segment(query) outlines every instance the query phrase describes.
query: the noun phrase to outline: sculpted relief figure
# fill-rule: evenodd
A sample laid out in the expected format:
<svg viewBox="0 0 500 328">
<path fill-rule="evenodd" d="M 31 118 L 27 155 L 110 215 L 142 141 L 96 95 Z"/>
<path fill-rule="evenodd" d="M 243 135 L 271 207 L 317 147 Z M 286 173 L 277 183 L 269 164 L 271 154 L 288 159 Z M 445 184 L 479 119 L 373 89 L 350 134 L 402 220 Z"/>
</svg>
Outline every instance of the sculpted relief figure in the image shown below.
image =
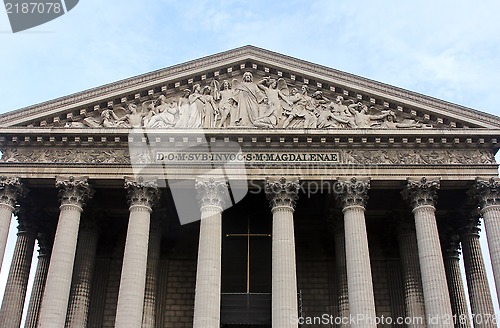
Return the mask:
<svg viewBox="0 0 500 328">
<path fill-rule="evenodd" d="M 354 118 L 354 122 L 356 127 L 361 128 L 370 128 L 375 125 L 378 124 L 378 120 L 384 119 L 385 117 L 389 115 L 389 111 L 384 112 L 379 115 L 374 115 L 368 114 L 368 107 L 359 101 L 358 103 L 354 103 L 348 106 L 348 110 L 350 111 Z"/>
<path fill-rule="evenodd" d="M 249 72 L 244 72 L 242 82 L 240 82 L 236 79 L 233 80 L 234 93 L 233 98 L 236 102 L 235 121 L 236 125 L 243 127 L 253 127 L 255 121 L 260 115 L 260 107 L 266 97 L 253 81 L 253 75 Z"/>
<path fill-rule="evenodd" d="M 166 128 L 175 126 L 178 121 L 180 117 L 179 112 L 179 107 L 177 101 L 173 98 L 169 100 L 162 94 L 155 102 L 156 106 L 154 111 L 151 111 L 156 114 L 152 116 L 148 121 L 144 120 L 144 126 L 151 128 Z"/>
<path fill-rule="evenodd" d="M 317 118 L 316 113 L 317 113 L 315 104 L 312 98 L 307 93 L 309 89 L 307 85 L 303 85 L 301 88 L 301 92 L 299 93 L 297 88 L 292 89 L 291 96 L 290 94 L 289 100 L 292 104 L 292 108 L 288 117 L 284 123 L 282 128 L 292 127 L 315 128 L 317 127 Z"/>
<path fill-rule="evenodd" d="M 220 120 L 217 127 L 221 128 L 222 127 L 234 126 L 237 124 L 232 120 L 235 115 L 235 102 L 233 98 L 233 91 L 229 82 L 230 81 L 224 80 L 221 85 L 218 89 L 220 90 L 217 98 L 215 99 L 219 101 L 219 105 Z M 216 86 L 218 85 L 218 81 L 214 81 Z"/>
<path fill-rule="evenodd" d="M 191 89 L 184 89 L 180 98 L 179 99 L 178 103 L 179 113 L 179 119 L 175 125 L 176 128 L 184 128 L 188 127 L 190 114 L 190 106 L 189 97 L 191 93 Z"/>
<path fill-rule="evenodd" d="M 201 99 L 204 105 L 203 116 L 203 121 L 202 126 L 205 128 L 214 128 L 217 118 L 219 115 L 219 109 L 215 102 L 214 98 L 212 95 L 212 88 L 208 86 L 205 86 L 202 91 L 202 95 L 203 95 Z"/>
<path fill-rule="evenodd" d="M 265 103 L 266 107 L 263 114 L 257 119 L 258 123 L 254 124 L 258 127 L 270 128 L 275 127 L 283 127 L 284 121 L 284 112 L 289 109 L 292 104 L 290 100 L 288 100 L 289 90 L 284 79 L 282 78 L 276 80 L 269 77 L 265 77 L 256 85 L 266 94 Z"/>
<path fill-rule="evenodd" d="M 401 122 L 398 122 L 395 113 L 391 111 L 388 116 L 386 116 L 384 121 L 381 123 L 380 127 L 383 128 L 391 129 L 400 128 L 432 128 L 432 125 L 428 124 L 424 124 L 416 121 L 412 119 L 406 119 Z"/>
<path fill-rule="evenodd" d="M 215 78 L 207 82 L 196 83 L 189 89 L 183 89 L 172 95 L 161 94 L 155 99 L 151 97 L 139 104 L 137 100 L 128 103 L 123 107 L 119 105 L 92 112 L 85 117 L 65 123 L 65 127 L 81 128 L 88 127 L 121 128 L 217 128 L 312 129 L 367 128 L 390 129 L 419 128 L 432 128 L 432 124 L 426 124 L 404 113 L 398 113 L 368 105 L 360 101 L 356 102 L 338 95 L 332 101 L 319 90 L 315 90 L 312 94 L 307 83 L 294 87 L 288 85 L 284 78 L 274 78 L 265 75 L 255 84 L 253 74 L 247 71 L 239 78 L 233 79 L 231 83 L 224 79 L 221 84 Z"/>
</svg>

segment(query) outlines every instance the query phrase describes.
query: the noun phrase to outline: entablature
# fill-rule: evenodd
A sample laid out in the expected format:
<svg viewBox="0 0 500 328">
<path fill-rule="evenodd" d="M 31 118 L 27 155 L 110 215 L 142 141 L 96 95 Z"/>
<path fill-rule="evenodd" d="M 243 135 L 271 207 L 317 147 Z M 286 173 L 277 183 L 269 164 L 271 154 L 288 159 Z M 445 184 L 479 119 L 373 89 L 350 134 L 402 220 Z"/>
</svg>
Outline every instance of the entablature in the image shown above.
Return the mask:
<svg viewBox="0 0 500 328">
<path fill-rule="evenodd" d="M 265 147 L 306 148 L 351 147 L 388 148 L 398 147 L 407 148 L 472 148 L 489 149 L 495 155 L 499 147 L 500 135 L 500 129 L 466 129 L 462 130 L 452 129 L 429 130 L 409 129 L 402 130 L 346 129 L 313 130 L 303 129 L 264 130 L 260 129 L 158 129 L 109 129 L 29 128 L 20 128 L 14 127 L 3 129 L 0 133 L 0 147 L 14 146 L 61 147 L 73 146 L 78 147 L 93 147 L 97 146 L 121 148 L 143 144 L 154 145 L 160 147 L 167 144 L 178 146 L 220 141 L 227 142 L 236 142 L 244 147 Z"/>
</svg>

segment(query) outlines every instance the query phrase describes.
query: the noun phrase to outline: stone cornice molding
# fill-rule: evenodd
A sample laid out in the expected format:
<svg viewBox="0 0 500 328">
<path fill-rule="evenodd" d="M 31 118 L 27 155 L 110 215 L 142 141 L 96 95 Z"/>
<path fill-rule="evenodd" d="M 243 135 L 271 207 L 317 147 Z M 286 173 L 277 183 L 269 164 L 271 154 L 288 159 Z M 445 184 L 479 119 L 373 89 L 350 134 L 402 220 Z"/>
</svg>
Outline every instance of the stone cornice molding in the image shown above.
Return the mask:
<svg viewBox="0 0 500 328">
<path fill-rule="evenodd" d="M 56 186 L 59 190 L 59 195 L 61 206 L 71 205 L 76 206 L 82 209 L 88 199 L 92 198 L 94 191 L 88 182 L 88 179 L 84 177 L 80 178 L 76 178 L 72 176 L 68 177 L 69 178 L 59 177 L 56 178 Z"/>
<path fill-rule="evenodd" d="M 496 178 L 493 177 L 488 180 L 484 180 L 479 178 L 476 179 L 474 186 L 471 192 L 477 201 L 482 212 L 490 206 L 500 206 L 500 193 L 499 195 L 500 187 L 500 181 Z"/>
<path fill-rule="evenodd" d="M 350 207 L 361 207 L 365 210 L 368 197 L 368 191 L 370 188 L 370 179 L 359 180 L 355 177 L 353 177 L 349 180 L 339 180 L 335 183 L 334 188 L 335 195 L 342 209 L 344 210 Z"/>
<path fill-rule="evenodd" d="M 425 177 L 423 177 L 419 180 L 414 180 L 408 179 L 406 189 L 401 192 L 404 199 L 408 202 L 411 209 L 414 210 L 421 206 L 430 206 L 434 207 L 437 199 L 437 191 L 440 187 L 440 180 L 429 180 Z"/>
<path fill-rule="evenodd" d="M 4 205 L 8 207 L 13 211 L 16 207 L 18 200 L 26 194 L 26 190 L 21 183 L 19 178 L 15 177 L 10 177 L 0 176 L 0 205 Z"/>
<path fill-rule="evenodd" d="M 270 205 L 272 211 L 284 207 L 294 211 L 297 199 L 298 199 L 298 192 L 300 188 L 299 181 L 298 179 L 288 180 L 284 177 L 282 177 L 277 180 L 273 181 L 266 177 L 265 186 L 265 192 Z"/>
<path fill-rule="evenodd" d="M 488 125 L 489 127 L 500 126 L 500 121 L 498 117 L 475 110 L 385 84 L 294 58 L 251 46 L 246 46 L 206 57 L 116 82 L 43 103 L 17 110 L 0 116 L 0 125 L 8 125 L 17 124 L 27 117 L 35 118 L 56 113 L 73 108 L 77 108 L 89 102 L 97 102 L 122 95 L 138 87 L 143 88 L 153 87 L 166 82 L 197 74 L 225 66 L 250 60 L 266 65 L 286 68 L 309 77 L 343 86 L 348 90 L 358 91 L 376 96 L 393 98 L 397 101 L 410 106 L 418 107 L 454 118 L 467 118 L 476 124 Z"/>
<path fill-rule="evenodd" d="M 228 191 L 228 185 L 227 180 L 223 179 L 218 179 L 211 177 L 207 179 L 202 179 L 198 178 L 195 182 L 195 190 L 196 188 L 198 202 L 201 209 L 206 208 L 215 208 L 221 211 L 224 209 L 229 200 L 226 198 L 229 196 Z"/>
<path fill-rule="evenodd" d="M 146 207 L 150 212 L 155 204 L 156 205 L 157 201 L 159 200 L 160 192 L 158 188 L 157 181 L 156 179 L 145 181 L 141 176 L 137 179 L 129 177 L 125 177 L 124 186 L 127 192 L 127 196 L 130 208 L 138 206 Z"/>
</svg>

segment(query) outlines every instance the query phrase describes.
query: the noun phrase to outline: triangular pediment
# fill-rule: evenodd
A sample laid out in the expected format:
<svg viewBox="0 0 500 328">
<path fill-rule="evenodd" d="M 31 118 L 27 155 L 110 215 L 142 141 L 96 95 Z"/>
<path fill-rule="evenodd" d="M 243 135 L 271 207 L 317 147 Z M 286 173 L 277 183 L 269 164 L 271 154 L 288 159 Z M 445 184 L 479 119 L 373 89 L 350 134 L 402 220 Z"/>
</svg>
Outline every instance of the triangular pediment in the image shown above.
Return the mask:
<svg viewBox="0 0 500 328">
<path fill-rule="evenodd" d="M 389 129 L 420 128 L 454 129 L 469 128 L 500 129 L 500 118 L 496 116 L 325 67 L 251 46 L 246 46 L 124 80 L 0 115 L 0 126 L 7 127 L 23 126 L 34 127 L 108 127 L 125 128 L 139 125 L 160 128 L 183 128 L 187 127 L 224 128 L 250 127 L 255 128 L 311 128 L 318 129 L 341 128 L 384 128 Z M 200 103 L 198 117 L 194 116 L 190 123 L 186 113 L 194 110 L 196 100 Z M 252 73 L 253 82 L 246 86 L 243 77 L 246 72 Z M 224 81 L 228 81 L 231 91 L 224 94 Z M 245 99 L 245 93 L 250 94 L 250 99 Z"/>
</svg>

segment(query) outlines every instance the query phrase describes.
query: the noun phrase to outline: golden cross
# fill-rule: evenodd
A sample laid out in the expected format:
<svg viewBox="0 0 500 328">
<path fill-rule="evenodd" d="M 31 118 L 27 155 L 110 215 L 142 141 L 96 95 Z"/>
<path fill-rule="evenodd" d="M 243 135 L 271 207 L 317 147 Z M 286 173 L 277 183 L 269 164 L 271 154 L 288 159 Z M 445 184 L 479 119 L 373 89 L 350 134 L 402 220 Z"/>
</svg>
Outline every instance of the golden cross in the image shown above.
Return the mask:
<svg viewBox="0 0 500 328">
<path fill-rule="evenodd" d="M 226 234 L 226 237 L 246 237 L 247 239 L 247 293 L 250 293 L 250 238 L 253 237 L 271 237 L 271 234 L 251 234 L 250 231 L 250 221 L 248 217 L 247 222 L 247 233 L 245 234 Z"/>
</svg>

